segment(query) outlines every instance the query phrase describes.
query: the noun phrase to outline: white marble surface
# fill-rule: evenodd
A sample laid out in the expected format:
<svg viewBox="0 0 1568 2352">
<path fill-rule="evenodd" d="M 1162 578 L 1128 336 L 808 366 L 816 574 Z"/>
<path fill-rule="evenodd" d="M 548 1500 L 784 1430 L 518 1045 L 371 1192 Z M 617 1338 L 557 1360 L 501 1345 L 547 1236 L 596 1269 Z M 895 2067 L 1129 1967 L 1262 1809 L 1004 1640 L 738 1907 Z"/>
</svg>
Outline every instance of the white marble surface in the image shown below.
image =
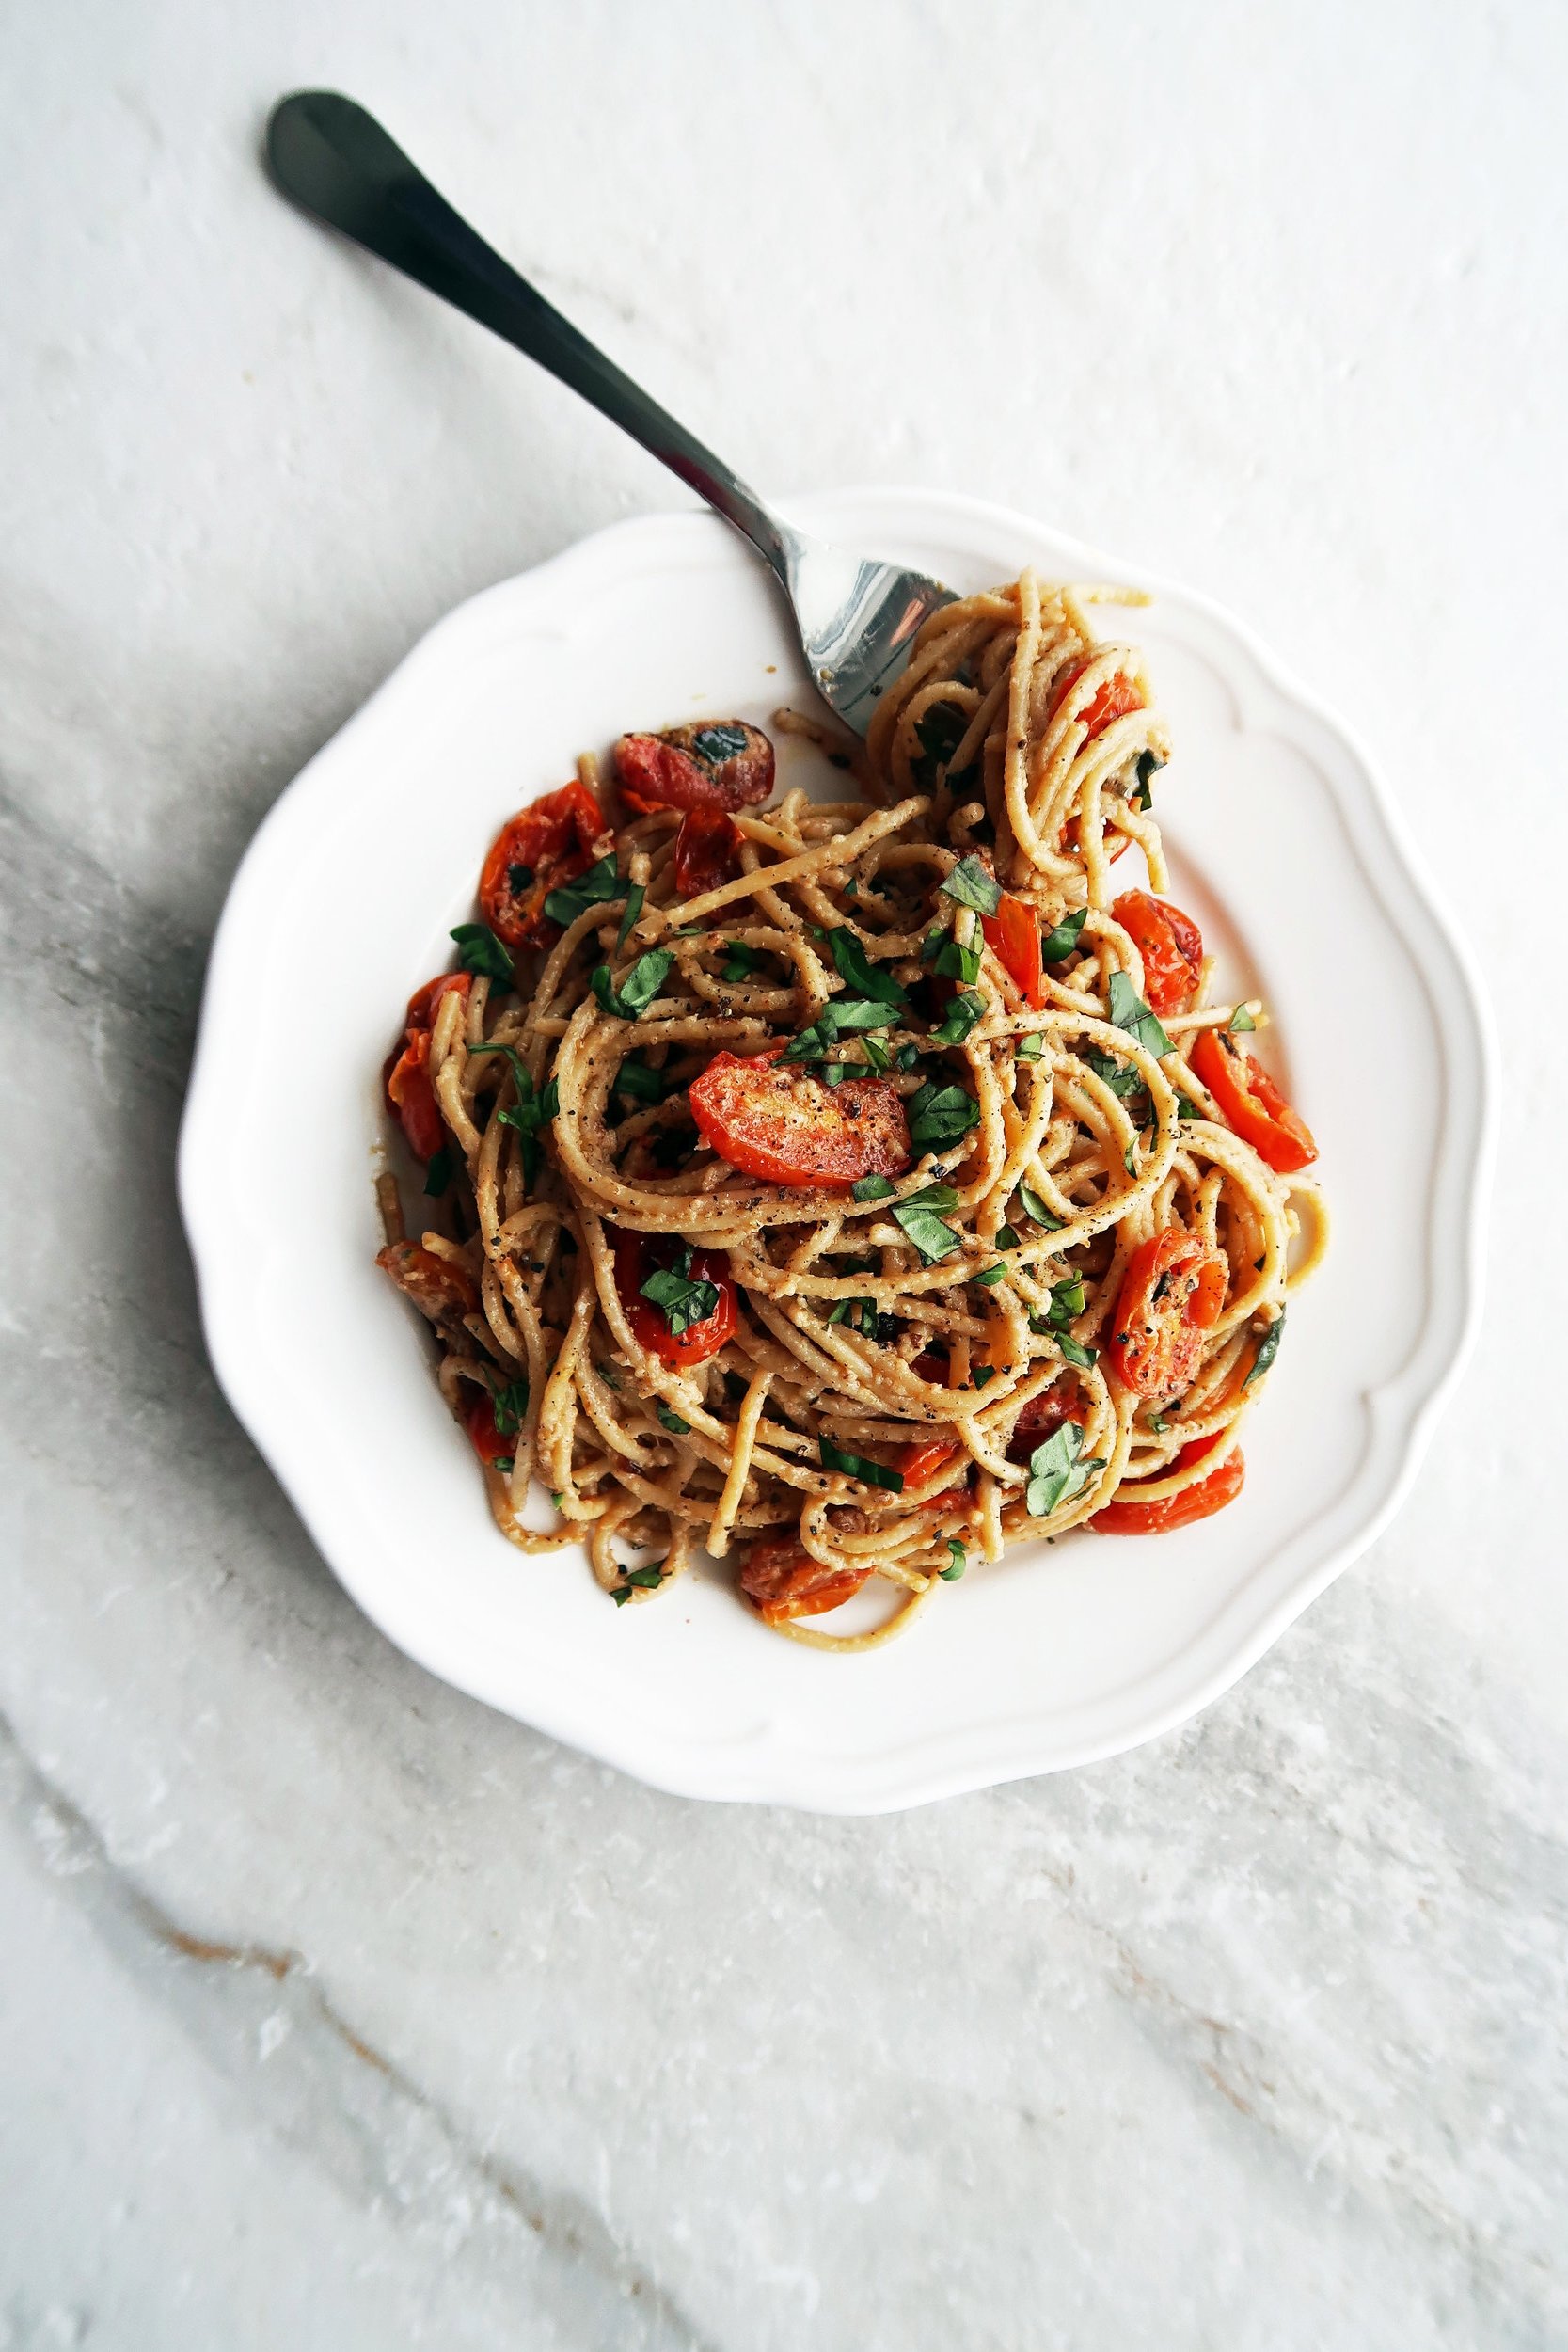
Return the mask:
<svg viewBox="0 0 1568 2352">
<path fill-rule="evenodd" d="M 264 9 L 13 0 L 5 26 L 3 697 L 6 1221 L 0 1792 L 0 2348 L 723 2347 L 1526 2352 L 1566 2344 L 1563 1462 L 1556 1375 L 1568 1284 L 1544 1231 L 1568 1140 L 1560 1062 L 1565 417 L 1568 20 L 1555 5 L 911 5 L 414 6 L 412 0 L 271 0 Z M 1185 1731 L 1102 1768 L 881 1821 L 832 1822 L 668 1801 L 483 1711 L 405 1664 L 341 1597 L 212 1386 L 172 1200 L 172 1152 L 208 935 L 245 837 L 286 779 L 443 608 L 614 516 L 670 501 L 654 467 L 522 363 L 286 212 L 253 158 L 267 101 L 307 80 L 356 90 L 577 318 L 741 465 L 775 485 L 897 478 L 999 497 L 1219 595 L 1330 694 L 1378 751 L 1496 992 L 1506 1081 L 1490 1308 L 1478 1359 L 1402 1518 L 1243 1683 Z M 1398 1054 L 1372 1009 L 1347 1053 Z"/>
</svg>

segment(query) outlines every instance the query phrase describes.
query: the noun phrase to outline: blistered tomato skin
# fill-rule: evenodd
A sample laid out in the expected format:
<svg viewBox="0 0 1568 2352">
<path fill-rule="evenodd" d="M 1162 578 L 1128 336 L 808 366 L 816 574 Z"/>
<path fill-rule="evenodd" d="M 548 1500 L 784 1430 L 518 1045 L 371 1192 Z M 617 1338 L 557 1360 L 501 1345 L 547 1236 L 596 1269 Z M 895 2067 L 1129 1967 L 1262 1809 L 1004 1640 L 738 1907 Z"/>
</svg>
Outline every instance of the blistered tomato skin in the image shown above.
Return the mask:
<svg viewBox="0 0 1568 2352">
<path fill-rule="evenodd" d="M 1130 1259 L 1114 1314 L 1106 1354 L 1117 1378 L 1134 1394 L 1148 1399 L 1173 1396 L 1188 1385 L 1200 1361 L 1205 1337 L 1217 1319 L 1224 1303 L 1228 1270 L 1223 1255 L 1180 1226 L 1170 1226 L 1139 1246 Z"/>
<path fill-rule="evenodd" d="M 553 944 L 561 935 L 560 928 L 544 911 L 549 892 L 579 878 L 594 861 L 595 847 L 606 829 L 601 805 L 579 781 L 575 782 L 529 804 L 507 822 L 494 840 L 482 871 L 479 898 L 484 920 L 508 947 L 516 950 Z"/>
<path fill-rule="evenodd" d="M 657 734 L 626 734 L 617 740 L 614 756 L 622 796 L 638 814 L 662 808 L 708 808 L 728 812 L 767 802 L 773 790 L 775 763 L 772 743 L 763 731 L 736 719 L 678 726 Z"/>
<path fill-rule="evenodd" d="M 1319 1156 L 1311 1132 L 1259 1062 L 1237 1044 L 1227 1032 L 1212 1028 L 1200 1032 L 1190 1055 L 1194 1071 L 1215 1100 L 1227 1123 L 1277 1173 L 1298 1173 Z"/>
<path fill-rule="evenodd" d="M 877 1077 L 850 1080 L 830 1089 L 806 1069 L 780 1063 L 781 1047 L 761 1056 L 742 1059 L 721 1051 L 689 1089 L 689 1102 L 700 1133 L 723 1160 L 746 1173 L 780 1184 L 811 1189 L 843 1189 L 869 1174 L 897 1175 L 907 1172 L 913 1157 L 903 1102 L 895 1085 Z"/>
<path fill-rule="evenodd" d="M 479 1292 L 465 1272 L 446 1259 L 414 1242 L 405 1240 L 387 1245 L 377 1255 L 376 1262 L 410 1301 L 434 1324 L 445 1327 L 460 1322 L 465 1315 L 478 1311 Z"/>
<path fill-rule="evenodd" d="M 1144 968 L 1144 998 L 1159 1017 L 1186 1011 L 1200 976 L 1204 951 L 1199 927 L 1173 903 L 1156 898 L 1147 892 L 1128 892 L 1114 901 L 1110 913 L 1137 945 Z"/>
<path fill-rule="evenodd" d="M 722 809 L 696 805 L 684 813 L 674 839 L 673 872 L 677 897 L 686 901 L 713 890 L 740 875 L 743 838 L 732 817 Z"/>
<path fill-rule="evenodd" d="M 673 1334 L 658 1304 L 641 1295 L 641 1283 L 657 1269 L 673 1263 L 679 1245 L 633 1232 L 620 1232 L 612 1235 L 616 1291 L 630 1330 L 640 1344 L 673 1368 L 689 1368 L 718 1353 L 735 1334 L 737 1319 L 736 1284 L 731 1277 L 728 1255 L 722 1251 L 692 1250 L 689 1279 L 712 1283 L 718 1293 L 718 1303 L 710 1315 Z"/>
<path fill-rule="evenodd" d="M 1235 1501 L 1244 1483 L 1244 1460 L 1239 1449 L 1233 1450 L 1212 1473 L 1174 1496 L 1148 1503 L 1116 1500 L 1085 1522 L 1093 1531 L 1106 1534 L 1164 1534 L 1201 1521 Z M 1216 1437 L 1181 1449 L 1173 1467 L 1187 1468 L 1219 1441 Z"/>
<path fill-rule="evenodd" d="M 816 1615 L 837 1607 L 859 1591 L 873 1572 L 871 1568 L 841 1571 L 824 1566 L 792 1540 L 777 1539 L 752 1545 L 741 1572 L 740 1588 L 767 1623 L 775 1625 L 796 1617 Z"/>
</svg>

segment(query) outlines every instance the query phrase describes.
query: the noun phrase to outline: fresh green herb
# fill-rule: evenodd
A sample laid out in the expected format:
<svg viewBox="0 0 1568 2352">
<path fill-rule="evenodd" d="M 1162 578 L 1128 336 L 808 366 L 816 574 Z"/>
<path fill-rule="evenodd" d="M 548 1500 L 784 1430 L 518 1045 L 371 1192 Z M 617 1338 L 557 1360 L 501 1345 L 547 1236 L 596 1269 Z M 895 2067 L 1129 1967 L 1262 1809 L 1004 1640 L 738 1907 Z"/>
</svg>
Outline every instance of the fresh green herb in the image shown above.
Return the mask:
<svg viewBox="0 0 1568 2352">
<path fill-rule="evenodd" d="M 1063 1325 L 1084 1312 L 1086 1305 L 1086 1292 L 1081 1276 L 1074 1275 L 1052 1287 L 1051 1321 Z"/>
<path fill-rule="evenodd" d="M 711 1281 L 690 1279 L 691 1246 L 683 1245 L 675 1264 L 655 1272 L 641 1285 L 641 1295 L 661 1309 L 671 1336 L 678 1337 L 690 1327 L 707 1320 L 719 1309 L 720 1292 Z"/>
<path fill-rule="evenodd" d="M 938 922 L 928 930 L 922 944 L 919 953 L 921 962 L 928 962 L 932 960 L 942 943 L 949 935 L 944 926 Z"/>
<path fill-rule="evenodd" d="M 989 1286 L 1002 1279 L 1007 1271 L 1004 1263 L 998 1262 L 968 1278 L 974 1283 Z"/>
<path fill-rule="evenodd" d="M 852 1196 L 859 1202 L 872 1202 L 886 1200 L 892 1196 L 895 1188 L 886 1176 L 879 1174 L 870 1174 L 856 1181 L 851 1188 Z"/>
<path fill-rule="evenodd" d="M 545 911 L 547 916 L 564 929 L 592 906 L 611 900 L 623 895 L 625 887 L 618 875 L 616 856 L 612 851 L 599 860 L 578 878 L 549 892 L 545 900 Z"/>
<path fill-rule="evenodd" d="M 742 725 L 720 723 L 703 727 L 692 738 L 691 748 L 703 761 L 711 767 L 720 765 L 746 750 L 748 741 L 748 730 Z"/>
<path fill-rule="evenodd" d="M 876 1073 L 883 1073 L 891 1067 L 892 1058 L 886 1047 L 868 1034 L 862 1041 L 866 1065 Z"/>
<path fill-rule="evenodd" d="M 1204 1115 L 1197 1105 L 1183 1092 L 1178 1089 L 1176 1098 L 1179 1119 L 1182 1120 L 1200 1120 Z"/>
<path fill-rule="evenodd" d="M 1244 1003 L 1237 1006 L 1227 1026 L 1231 1033 L 1243 1033 L 1256 1030 L 1257 1023 Z"/>
<path fill-rule="evenodd" d="M 919 1057 L 918 1047 L 911 1044 L 899 1050 L 895 1058 L 896 1067 L 903 1073 L 912 1072 L 916 1066 Z"/>
<path fill-rule="evenodd" d="M 940 886 L 942 893 L 984 915 L 995 915 L 1002 896 L 1001 887 L 972 852 L 964 858 L 946 877 Z"/>
<path fill-rule="evenodd" d="M 600 1380 L 612 1391 L 619 1392 L 620 1381 L 618 1374 L 612 1366 L 606 1364 L 596 1364 L 594 1369 Z"/>
<path fill-rule="evenodd" d="M 907 993 L 888 971 L 868 960 L 863 947 L 853 931 L 841 926 L 828 935 L 834 964 L 848 992 L 901 1009 L 908 1005 Z"/>
<path fill-rule="evenodd" d="M 442 1145 L 431 1157 L 427 1165 L 423 1191 L 427 1198 L 440 1198 L 447 1190 L 459 1164 L 459 1157 L 450 1145 Z"/>
<path fill-rule="evenodd" d="M 467 971 L 502 985 L 511 984 L 515 965 L 509 950 L 487 925 L 472 923 L 454 926 L 450 934 L 457 946 L 459 961 Z"/>
<path fill-rule="evenodd" d="M 1041 953 L 1044 962 L 1055 962 L 1062 961 L 1077 948 L 1086 917 L 1086 907 L 1071 910 L 1041 941 Z"/>
<path fill-rule="evenodd" d="M 939 771 L 950 764 L 969 726 L 969 715 L 952 703 L 939 702 L 931 706 L 916 723 L 915 733 L 922 751 L 912 764 L 912 776 L 918 787 L 926 791 L 935 788 Z M 957 785 L 973 772 L 970 768 L 948 777 L 949 785 Z"/>
<path fill-rule="evenodd" d="M 1063 1222 L 1047 1207 L 1037 1192 L 1027 1184 L 1020 1184 L 1017 1196 L 1030 1218 L 1047 1231 L 1060 1230 Z"/>
<path fill-rule="evenodd" d="M 1151 777 L 1165 764 L 1152 750 L 1147 749 L 1139 755 L 1136 766 L 1137 787 L 1132 799 L 1132 806 L 1143 811 L 1148 811 L 1152 806 Z"/>
<path fill-rule="evenodd" d="M 1009 1224 L 1004 1224 L 998 1231 L 994 1238 L 994 1246 L 1001 1250 L 1010 1250 L 1018 1247 L 1020 1238 L 1014 1228 Z"/>
<path fill-rule="evenodd" d="M 1135 1141 L 1130 1141 L 1125 1149 L 1123 1156 L 1125 1168 L 1130 1177 L 1135 1180 L 1139 1174 Z"/>
<path fill-rule="evenodd" d="M 978 977 L 982 960 L 980 948 L 963 945 L 952 938 L 946 938 L 935 956 L 933 968 L 939 974 L 955 979 L 967 986 Z"/>
<path fill-rule="evenodd" d="M 721 978 L 731 984 L 750 978 L 759 967 L 761 961 L 760 955 L 740 941 L 727 941 L 728 958 L 721 972 Z"/>
<path fill-rule="evenodd" d="M 943 1215 L 958 1206 L 958 1192 L 945 1185 L 932 1185 L 895 1205 L 891 1214 L 927 1263 L 940 1262 L 962 1248 L 959 1236 L 942 1220 Z"/>
<path fill-rule="evenodd" d="M 526 864 L 509 864 L 507 870 L 509 886 L 514 895 L 520 894 L 531 886 L 534 880 L 534 870 Z"/>
<path fill-rule="evenodd" d="M 1015 1057 L 1018 1060 L 1032 1061 L 1043 1058 L 1045 1041 L 1042 1033 L 1032 1033 L 1020 1039 L 1015 1047 Z"/>
<path fill-rule="evenodd" d="M 605 1012 L 626 1021 L 637 1019 L 655 998 L 675 959 L 670 949 L 654 949 L 641 954 L 631 967 L 619 991 L 615 990 L 608 965 L 597 965 L 590 976 L 594 993 Z"/>
<path fill-rule="evenodd" d="M 996 1375 L 997 1367 L 990 1365 L 979 1365 L 972 1368 L 971 1378 L 973 1385 L 983 1390 Z"/>
<path fill-rule="evenodd" d="M 943 1581 L 954 1581 L 962 1577 L 967 1565 L 967 1553 L 965 1546 L 957 1538 L 951 1538 L 946 1541 L 950 1555 L 950 1566 L 937 1571 Z"/>
<path fill-rule="evenodd" d="M 1082 1491 L 1092 1472 L 1104 1465 L 1102 1459 L 1081 1460 L 1084 1429 L 1075 1421 L 1065 1422 L 1030 1457 L 1025 1507 L 1032 1516 L 1048 1517 L 1063 1502 Z"/>
<path fill-rule="evenodd" d="M 882 1464 L 839 1449 L 824 1435 L 819 1439 L 819 1455 L 823 1470 L 840 1472 L 863 1483 L 895 1492 L 902 1491 L 905 1482 L 902 1473 Z"/>
<path fill-rule="evenodd" d="M 1117 969 L 1111 974 L 1109 988 L 1109 1009 L 1111 1022 L 1130 1034 L 1157 1058 L 1173 1051 L 1171 1042 L 1158 1019 L 1132 987 L 1125 973 Z"/>
<path fill-rule="evenodd" d="M 815 1023 L 796 1038 L 781 1057 L 786 1062 L 821 1061 L 842 1035 L 890 1027 L 897 1017 L 894 1009 L 886 1004 L 868 999 L 838 998 L 830 1000 L 821 1009 Z"/>
<path fill-rule="evenodd" d="M 656 1406 L 657 1417 L 662 1426 L 673 1435 L 681 1436 L 689 1433 L 690 1424 L 665 1404 L 661 1403 Z"/>
<path fill-rule="evenodd" d="M 987 1009 L 987 998 L 978 991 L 964 991 L 954 997 L 941 1025 L 931 1032 L 932 1042 L 956 1046 L 964 1040 Z"/>
<path fill-rule="evenodd" d="M 611 1589 L 611 1597 L 618 1606 L 624 1606 L 632 1596 L 633 1589 L 656 1590 L 664 1579 L 664 1564 L 660 1563 L 645 1568 L 626 1571 L 623 1583 Z"/>
<path fill-rule="evenodd" d="M 1082 1369 L 1091 1369 L 1097 1362 L 1097 1351 L 1085 1345 L 1069 1333 L 1065 1332 L 1054 1335 L 1060 1352 L 1067 1361 Z"/>
<path fill-rule="evenodd" d="M 834 1088 L 844 1083 L 847 1073 L 845 1065 L 841 1063 L 828 1062 L 819 1066 L 818 1074 L 821 1083 L 831 1088 Z"/>
<path fill-rule="evenodd" d="M 492 1399 L 494 1422 L 497 1431 L 503 1436 L 515 1434 L 520 1430 L 526 1419 L 530 1397 L 530 1384 L 525 1376 L 494 1391 Z"/>
<path fill-rule="evenodd" d="M 552 1491 L 550 1497 L 552 1504 L 558 1511 L 563 1500 L 563 1490 L 559 1491 Z"/>
<path fill-rule="evenodd" d="M 1170 1425 L 1168 1418 L 1163 1413 L 1152 1416 L 1148 1426 L 1152 1434 L 1163 1436 L 1168 1433 Z"/>
<path fill-rule="evenodd" d="M 1122 1065 L 1114 1056 L 1090 1048 L 1084 1056 L 1088 1066 L 1120 1099 L 1141 1090 L 1145 1083 L 1142 1076 L 1134 1067 Z"/>
<path fill-rule="evenodd" d="M 1253 1363 L 1243 1384 L 1243 1390 L 1249 1387 L 1268 1372 L 1277 1354 L 1284 1327 L 1285 1311 L 1282 1308 L 1262 1337 Z"/>
<path fill-rule="evenodd" d="M 500 1455 L 490 1458 L 488 1467 L 499 1473 L 510 1475 L 514 1471 L 515 1465 L 515 1455 Z"/>
<path fill-rule="evenodd" d="M 654 1104 L 663 1100 L 665 1089 L 663 1074 L 634 1057 L 629 1057 L 621 1064 L 611 1089 L 616 1093 L 645 1104 Z"/>
<path fill-rule="evenodd" d="M 496 1043 L 469 1048 L 471 1056 L 499 1055 L 512 1073 L 517 1102 L 497 1112 L 497 1122 L 517 1133 L 525 1186 L 531 1186 L 543 1159 L 539 1137 L 540 1129 L 559 1111 L 559 1084 L 553 1077 L 536 1096 L 531 1074 L 514 1046 Z"/>
<path fill-rule="evenodd" d="M 618 930 L 616 944 L 616 955 L 623 953 L 631 931 L 641 914 L 645 898 L 645 886 L 639 882 L 632 882 L 628 889 L 626 905 Z"/>
<path fill-rule="evenodd" d="M 852 897 L 856 895 L 859 887 L 858 878 L 851 873 L 844 884 L 844 896 Z"/>
<path fill-rule="evenodd" d="M 911 1141 L 920 1149 L 940 1149 L 957 1141 L 980 1122 L 979 1104 L 964 1089 L 955 1085 L 939 1086 L 928 1080 L 919 1088 L 907 1105 Z"/>
</svg>

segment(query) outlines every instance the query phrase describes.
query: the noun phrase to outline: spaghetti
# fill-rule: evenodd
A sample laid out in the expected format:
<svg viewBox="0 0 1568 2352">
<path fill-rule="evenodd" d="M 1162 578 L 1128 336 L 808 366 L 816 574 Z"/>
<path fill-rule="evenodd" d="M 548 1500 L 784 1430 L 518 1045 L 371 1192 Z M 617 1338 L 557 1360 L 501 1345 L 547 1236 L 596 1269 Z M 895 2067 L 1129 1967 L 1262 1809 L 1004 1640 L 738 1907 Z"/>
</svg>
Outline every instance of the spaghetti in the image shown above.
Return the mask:
<svg viewBox="0 0 1568 2352">
<path fill-rule="evenodd" d="M 1016 586 L 958 600 L 931 617 L 861 746 L 783 711 L 778 727 L 816 738 L 857 793 L 828 804 L 772 789 L 772 745 L 739 722 L 621 739 L 614 822 L 594 765 L 511 820 L 484 864 L 481 922 L 454 931 L 464 967 L 418 992 L 385 1076 L 388 1103 L 426 1172 L 427 1230 L 405 1239 L 396 1179 L 382 1177 L 386 1269 L 436 1327 L 441 1391 L 476 1447 L 499 1529 L 526 1552 L 584 1539 L 597 1581 L 620 1603 L 653 1599 L 705 1551 L 741 1554 L 739 1590 L 764 1621 L 801 1642 L 855 1650 L 904 1628 L 973 1562 L 1072 1528 L 1154 1533 L 1222 1508 L 1242 1486 L 1241 1430 L 1277 1351 L 1288 1290 L 1312 1267 L 1325 1238 L 1309 1134 L 1241 1040 L 1265 1024 L 1261 1005 L 1215 1002 L 1198 928 L 1170 902 L 1151 786 L 1169 748 L 1137 650 L 1095 638 L 1088 609 L 1124 593 L 1042 587 L 1028 573 Z M 816 1622 L 876 1575 L 893 1603 L 874 1630 L 841 1635 Z M 1151 888 L 1117 893 L 1111 867 L 1132 846 Z M 555 1506 L 547 1530 L 523 1522 L 534 1482 Z"/>
</svg>

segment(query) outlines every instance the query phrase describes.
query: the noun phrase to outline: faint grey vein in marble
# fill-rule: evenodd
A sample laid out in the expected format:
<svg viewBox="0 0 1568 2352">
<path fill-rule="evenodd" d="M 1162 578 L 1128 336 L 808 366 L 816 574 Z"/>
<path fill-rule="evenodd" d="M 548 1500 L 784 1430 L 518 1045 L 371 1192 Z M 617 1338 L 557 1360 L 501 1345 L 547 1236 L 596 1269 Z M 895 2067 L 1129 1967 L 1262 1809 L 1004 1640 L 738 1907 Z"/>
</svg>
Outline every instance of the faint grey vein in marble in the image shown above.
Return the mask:
<svg viewBox="0 0 1568 2352">
<path fill-rule="evenodd" d="M 1568 1151 L 1568 1110 L 1544 1018 L 1561 987 L 1547 879 L 1568 850 L 1560 616 L 1568 18 L 1546 6 L 1181 8 L 1128 0 L 1116 16 L 1001 0 L 976 19 L 912 1 L 523 10 L 293 0 L 245 12 L 21 2 L 8 17 L 0 395 L 11 463 L 0 564 L 1 1403 L 0 2352 L 1560 2352 L 1568 2343 L 1568 1642 L 1563 1453 L 1540 1373 L 1568 1312 L 1564 1265 L 1526 1244 Z M 1093 1771 L 872 1822 L 685 1804 L 643 1789 L 457 1697 L 392 1652 L 341 1595 L 213 1386 L 173 1200 L 174 1142 L 211 928 L 243 844 L 288 777 L 453 601 L 668 491 L 654 466 L 511 356 L 294 218 L 260 181 L 254 141 L 272 95 L 323 78 L 352 84 L 486 229 L 657 392 L 765 486 L 903 479 L 994 497 L 1208 589 L 1243 612 L 1370 738 L 1504 1009 L 1505 1105 L 1487 1329 L 1410 1504 L 1382 1541 L 1239 1687 L 1181 1733 Z M 1478 812 L 1506 796 L 1524 866 L 1499 879 Z M 671 126 L 733 124 L 721 176 Z"/>
</svg>

